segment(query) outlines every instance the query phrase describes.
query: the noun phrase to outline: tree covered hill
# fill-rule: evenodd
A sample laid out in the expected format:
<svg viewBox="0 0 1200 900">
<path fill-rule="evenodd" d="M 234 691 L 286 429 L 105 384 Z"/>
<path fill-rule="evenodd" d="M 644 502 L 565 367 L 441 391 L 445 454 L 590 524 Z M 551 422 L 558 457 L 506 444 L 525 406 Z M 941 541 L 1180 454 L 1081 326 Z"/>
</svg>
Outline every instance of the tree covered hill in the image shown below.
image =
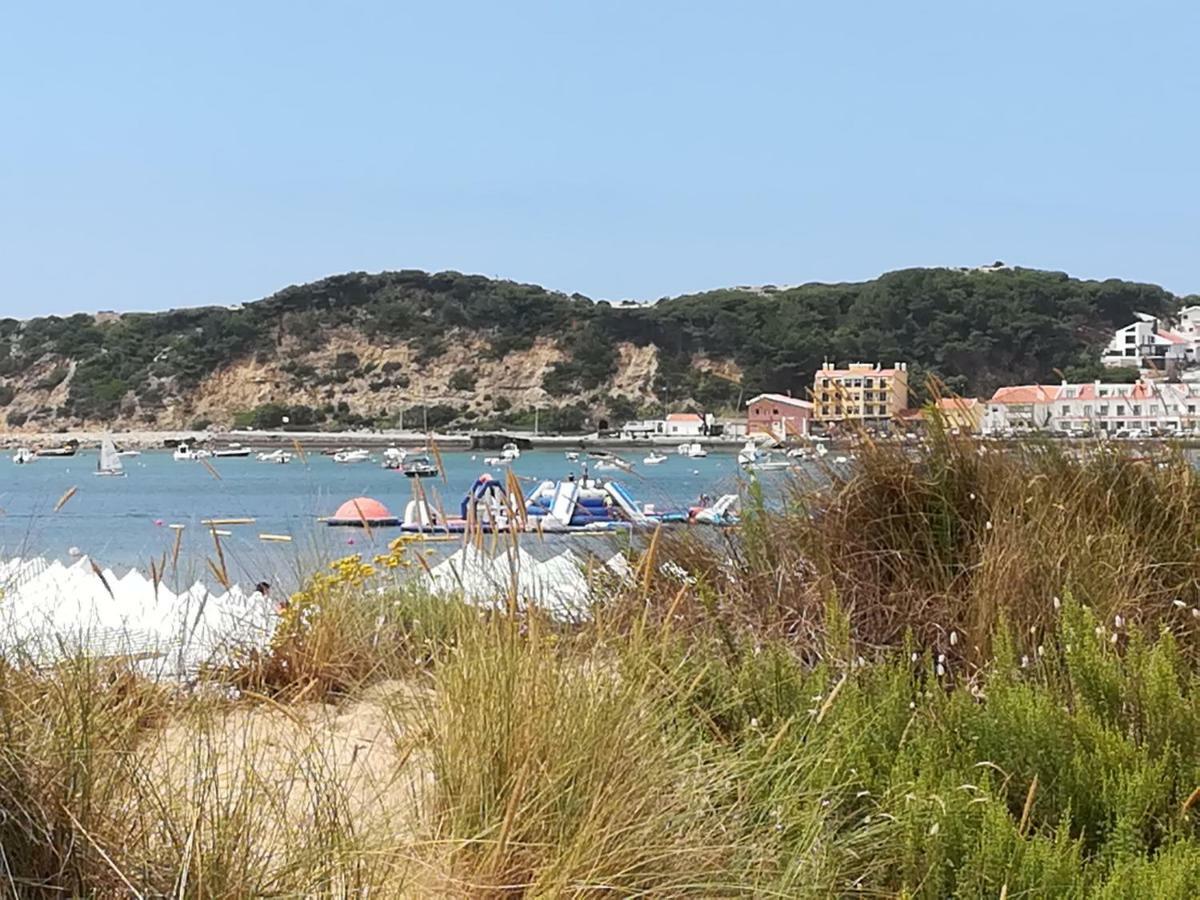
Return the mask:
<svg viewBox="0 0 1200 900">
<path fill-rule="evenodd" d="M 392 412 L 437 402 L 439 423 L 514 424 L 534 406 L 563 412 L 563 428 L 603 414 L 616 418 L 665 404 L 725 408 L 760 390 L 805 392 L 822 360 L 909 361 L 917 381 L 932 373 L 963 394 L 986 394 L 1002 383 L 1058 380 L 1058 371 L 1092 378 L 1098 349 L 1137 312 L 1169 315 L 1181 301 L 1160 287 L 1115 280 L 1081 281 L 1053 271 L 908 269 L 865 282 L 716 290 L 633 308 L 480 276 L 409 271 L 334 276 L 237 307 L 211 307 L 158 313 L 0 320 L 0 402 L 8 425 L 54 426 L 101 422 L 183 426 L 203 408 L 202 398 L 221 373 L 246 372 L 242 389 L 219 400 L 247 408 L 208 408 L 217 424 L 254 420 L 255 410 L 267 406 L 275 418 L 294 405 L 310 410 L 299 417 L 345 425 L 387 419 Z M 636 358 L 645 371 L 628 372 Z"/>
</svg>

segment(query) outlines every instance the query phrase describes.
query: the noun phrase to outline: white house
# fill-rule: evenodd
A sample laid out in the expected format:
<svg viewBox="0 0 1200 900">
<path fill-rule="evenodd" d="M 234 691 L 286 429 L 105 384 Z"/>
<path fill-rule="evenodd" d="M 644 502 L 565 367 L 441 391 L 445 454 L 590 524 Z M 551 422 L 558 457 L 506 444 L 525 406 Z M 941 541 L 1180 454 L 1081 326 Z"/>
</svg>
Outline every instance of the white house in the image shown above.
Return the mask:
<svg viewBox="0 0 1200 900">
<path fill-rule="evenodd" d="M 998 388 L 988 403 L 981 426 L 981 431 L 986 434 L 994 434 L 1009 431 L 1040 430 L 1049 427 L 1053 416 L 1052 404 L 1058 393 L 1058 386 L 1023 385 Z"/>
<path fill-rule="evenodd" d="M 641 439 L 697 437 L 709 434 L 710 419 L 694 413 L 671 413 L 662 419 L 642 420 L 626 422 L 621 429 L 621 438 L 628 440 L 637 440 Z"/>
<path fill-rule="evenodd" d="M 1063 383 L 1057 386 L 1017 386 L 998 389 L 989 402 L 982 429 L 987 433 L 1031 429 L 1069 433 L 1094 433 L 1113 434 L 1121 431 L 1154 429 L 1171 432 L 1194 432 L 1200 429 L 1200 383 L 1164 383 L 1142 380 L 1132 384 L 1098 382 L 1078 384 Z"/>
<path fill-rule="evenodd" d="M 1138 313 L 1138 321 L 1117 330 L 1101 357 L 1102 364 L 1109 367 L 1132 367 L 1165 370 L 1169 364 L 1185 365 L 1196 361 L 1200 330 L 1200 307 L 1190 307 L 1194 311 L 1187 320 L 1187 327 L 1194 329 L 1191 336 L 1166 327 L 1164 323 L 1152 316 Z"/>
<path fill-rule="evenodd" d="M 705 435 L 707 431 L 707 424 L 705 418 L 696 413 L 669 413 L 665 420 L 666 434 L 673 437 L 696 437 Z"/>
</svg>

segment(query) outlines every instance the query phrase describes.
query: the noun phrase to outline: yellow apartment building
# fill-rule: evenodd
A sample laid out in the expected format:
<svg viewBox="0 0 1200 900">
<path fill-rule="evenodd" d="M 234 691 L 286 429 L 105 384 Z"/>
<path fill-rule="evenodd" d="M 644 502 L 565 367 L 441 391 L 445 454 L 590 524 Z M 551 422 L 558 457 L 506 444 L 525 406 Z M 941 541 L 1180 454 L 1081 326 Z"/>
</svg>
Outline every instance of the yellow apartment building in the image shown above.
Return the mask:
<svg viewBox="0 0 1200 900">
<path fill-rule="evenodd" d="M 899 362 L 891 368 L 882 368 L 879 364 L 863 363 L 851 363 L 845 368 L 838 368 L 835 364 L 826 362 L 814 377 L 813 398 L 815 422 L 832 423 L 849 422 L 867 424 L 884 424 L 908 408 L 907 363 Z"/>
</svg>

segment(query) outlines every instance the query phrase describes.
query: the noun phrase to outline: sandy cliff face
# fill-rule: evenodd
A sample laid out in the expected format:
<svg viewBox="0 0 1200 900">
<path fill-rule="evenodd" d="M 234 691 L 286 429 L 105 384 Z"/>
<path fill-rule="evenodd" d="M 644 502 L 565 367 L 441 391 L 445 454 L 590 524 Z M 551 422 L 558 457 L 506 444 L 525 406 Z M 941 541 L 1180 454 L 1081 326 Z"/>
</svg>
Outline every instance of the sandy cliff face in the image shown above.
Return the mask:
<svg viewBox="0 0 1200 900">
<path fill-rule="evenodd" d="M 543 388 L 543 379 L 556 363 L 567 361 L 567 352 L 548 338 L 537 339 L 532 346 L 491 359 L 487 341 L 476 335 L 450 335 L 436 354 L 422 359 L 421 348 L 402 342 L 379 342 L 349 327 L 322 334 L 319 342 L 283 335 L 278 344 L 212 372 L 196 386 L 186 388 L 169 379 L 149 380 L 121 398 L 120 412 L 105 422 L 81 420 L 69 414 L 69 394 L 76 363 L 60 357 L 47 357 L 25 370 L 0 379 L 0 400 L 7 386 L 13 395 L 7 405 L 0 404 L 0 423 L 9 431 L 45 431 L 60 427 L 185 429 L 200 421 L 228 428 L 238 414 L 272 403 L 323 409 L 343 407 L 361 416 L 388 417 L 411 407 L 448 405 L 470 419 L 491 417 L 499 408 L 517 410 L 583 405 L 600 412 L 611 398 L 623 398 L 639 406 L 655 403 L 654 383 L 659 367 L 659 349 L 653 345 L 617 344 L 616 370 L 608 383 L 586 395 L 553 396 Z M 736 379 L 741 374 L 726 361 L 695 357 L 692 367 Z"/>
</svg>

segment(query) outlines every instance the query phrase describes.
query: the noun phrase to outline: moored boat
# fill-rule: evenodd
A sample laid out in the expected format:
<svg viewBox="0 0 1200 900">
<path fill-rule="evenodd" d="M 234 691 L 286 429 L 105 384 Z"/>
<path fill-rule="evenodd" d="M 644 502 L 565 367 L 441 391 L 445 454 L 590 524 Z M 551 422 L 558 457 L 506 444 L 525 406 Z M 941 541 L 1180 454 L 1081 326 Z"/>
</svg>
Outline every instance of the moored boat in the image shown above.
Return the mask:
<svg viewBox="0 0 1200 900">
<path fill-rule="evenodd" d="M 212 456 L 211 451 L 201 448 L 194 448 L 188 443 L 184 442 L 177 445 L 173 454 L 174 461 L 191 461 L 209 458 Z"/>
<path fill-rule="evenodd" d="M 407 477 L 414 478 L 437 477 L 440 473 L 439 467 L 430 459 L 428 454 L 422 453 L 407 458 L 402 465 L 400 471 Z"/>
<path fill-rule="evenodd" d="M 225 448 L 215 450 L 212 454 L 214 458 L 240 458 L 249 457 L 251 453 L 251 449 L 235 442 L 230 444 Z"/>
</svg>

